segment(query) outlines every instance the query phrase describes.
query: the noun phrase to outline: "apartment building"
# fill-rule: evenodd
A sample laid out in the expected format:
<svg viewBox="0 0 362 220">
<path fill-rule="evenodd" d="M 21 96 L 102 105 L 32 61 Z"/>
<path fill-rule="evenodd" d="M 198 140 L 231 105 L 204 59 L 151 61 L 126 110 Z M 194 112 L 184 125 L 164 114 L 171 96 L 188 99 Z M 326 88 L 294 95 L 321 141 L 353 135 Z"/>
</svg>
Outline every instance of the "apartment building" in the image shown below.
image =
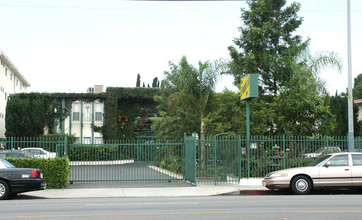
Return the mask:
<svg viewBox="0 0 362 220">
<path fill-rule="evenodd" d="M 5 54 L 4 52 L 0 51 L 0 108 L 0 139 L 5 138 L 5 128 L 6 106 L 9 95 L 17 93 L 26 93 L 29 86 L 30 88 L 30 84 L 11 61 Z"/>
<path fill-rule="evenodd" d="M 94 127 L 102 127 L 105 123 L 105 106 L 103 101 L 97 100 L 92 101 L 78 100 L 73 102 L 70 110 L 68 115 L 67 115 L 62 123 L 58 121 L 53 128 L 45 128 L 45 134 L 49 133 L 48 129 L 54 129 L 54 132 L 57 133 L 73 135 L 77 138 L 77 143 L 90 144 L 103 144 L 103 139 L 102 134 L 98 132 L 95 132 Z M 103 93 L 103 85 L 97 85 L 87 89 L 87 93 Z M 60 109 L 56 111 L 63 111 Z"/>
</svg>

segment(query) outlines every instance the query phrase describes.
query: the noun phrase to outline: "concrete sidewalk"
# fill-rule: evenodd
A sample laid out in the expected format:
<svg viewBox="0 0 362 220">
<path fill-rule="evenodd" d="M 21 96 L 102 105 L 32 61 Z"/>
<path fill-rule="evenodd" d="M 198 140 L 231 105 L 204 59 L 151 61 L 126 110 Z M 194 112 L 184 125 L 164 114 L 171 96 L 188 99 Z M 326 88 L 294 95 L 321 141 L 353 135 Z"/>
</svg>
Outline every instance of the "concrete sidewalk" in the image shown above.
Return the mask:
<svg viewBox="0 0 362 220">
<path fill-rule="evenodd" d="M 21 193 L 20 196 L 24 195 L 27 196 L 52 199 L 75 198 L 110 198 L 133 197 L 170 197 L 193 196 L 211 196 L 227 194 L 241 194 L 241 191 L 266 191 L 267 189 L 259 185 L 202 185 L 194 186 L 186 183 L 174 184 L 152 184 L 151 185 L 145 184 L 135 184 L 137 185 L 130 184 L 126 185 L 108 184 L 79 184 L 69 185 L 69 187 L 65 189 L 49 189 L 24 193 Z"/>
</svg>

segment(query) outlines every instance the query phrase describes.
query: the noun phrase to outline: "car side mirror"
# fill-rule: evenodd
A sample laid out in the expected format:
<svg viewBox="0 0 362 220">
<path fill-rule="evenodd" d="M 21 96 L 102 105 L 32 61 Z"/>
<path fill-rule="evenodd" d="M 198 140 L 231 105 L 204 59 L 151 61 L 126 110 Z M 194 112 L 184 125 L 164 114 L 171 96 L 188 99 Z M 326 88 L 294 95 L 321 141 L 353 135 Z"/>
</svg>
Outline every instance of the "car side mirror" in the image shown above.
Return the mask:
<svg viewBox="0 0 362 220">
<path fill-rule="evenodd" d="M 325 167 L 327 167 L 331 166 L 331 163 L 329 161 L 325 163 Z"/>
</svg>

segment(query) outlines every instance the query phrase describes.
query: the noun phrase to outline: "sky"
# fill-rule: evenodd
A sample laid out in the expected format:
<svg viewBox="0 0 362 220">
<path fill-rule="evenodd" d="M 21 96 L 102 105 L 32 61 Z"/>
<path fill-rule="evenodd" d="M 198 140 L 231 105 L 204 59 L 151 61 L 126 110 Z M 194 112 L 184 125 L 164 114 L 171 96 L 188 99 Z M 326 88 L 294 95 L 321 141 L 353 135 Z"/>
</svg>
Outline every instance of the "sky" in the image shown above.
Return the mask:
<svg viewBox="0 0 362 220">
<path fill-rule="evenodd" d="M 169 62 L 178 63 L 182 56 L 186 56 L 189 62 L 197 67 L 199 61 L 222 59 L 231 60 L 227 48 L 233 44 L 233 39 L 241 36 L 238 29 L 242 24 L 240 8 L 248 7 L 245 1 L 137 1 L 103 0 L 0 0 L 0 19 L 1 23 L 0 48 L 8 57 L 31 85 L 27 92 L 86 92 L 88 88 L 98 84 L 107 87 L 135 87 L 138 73 L 141 77 L 141 82 L 152 85 L 153 78 L 163 79 L 165 71 L 169 71 Z M 325 80 L 328 91 L 332 95 L 345 91 L 348 86 L 347 47 L 347 0 L 295 0 L 301 3 L 301 11 L 297 14 L 305 19 L 296 33 L 302 36 L 304 40 L 310 37 L 310 50 L 312 54 L 325 51 L 336 52 L 343 62 L 343 71 L 339 73 L 331 69 L 326 69 L 320 73 L 320 77 Z M 362 73 L 362 0 L 351 0 L 351 10 L 352 78 Z M 216 90 L 220 92 L 226 88 L 237 92 L 231 76 L 222 76 L 219 80 Z"/>
</svg>

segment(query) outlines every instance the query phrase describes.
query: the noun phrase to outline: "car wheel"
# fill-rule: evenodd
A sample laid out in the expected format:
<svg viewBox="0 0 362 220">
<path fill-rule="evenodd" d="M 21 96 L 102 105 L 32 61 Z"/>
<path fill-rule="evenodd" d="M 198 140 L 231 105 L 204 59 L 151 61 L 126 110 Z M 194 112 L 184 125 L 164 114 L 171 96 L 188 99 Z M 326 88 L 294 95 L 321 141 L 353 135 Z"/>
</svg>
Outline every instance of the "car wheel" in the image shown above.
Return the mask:
<svg viewBox="0 0 362 220">
<path fill-rule="evenodd" d="M 308 178 L 304 176 L 295 176 L 291 182 L 291 187 L 290 185 L 291 190 L 294 194 L 303 195 L 305 194 L 309 194 L 312 188 L 312 184 L 309 178 Z"/>
<path fill-rule="evenodd" d="M 0 181 L 0 200 L 3 200 L 7 198 L 10 192 L 9 186 L 8 185 L 5 181 L 1 180 Z"/>
</svg>

